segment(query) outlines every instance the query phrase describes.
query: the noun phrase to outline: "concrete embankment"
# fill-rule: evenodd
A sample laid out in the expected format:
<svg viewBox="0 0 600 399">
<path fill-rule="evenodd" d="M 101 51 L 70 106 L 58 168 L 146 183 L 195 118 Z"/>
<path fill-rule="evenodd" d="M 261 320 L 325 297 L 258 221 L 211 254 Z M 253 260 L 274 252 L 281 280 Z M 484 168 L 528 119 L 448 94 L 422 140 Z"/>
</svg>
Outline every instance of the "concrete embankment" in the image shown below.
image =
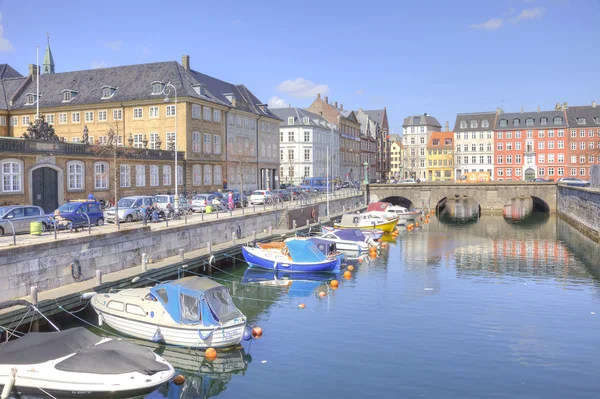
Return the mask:
<svg viewBox="0 0 600 399">
<path fill-rule="evenodd" d="M 159 228 L 146 226 L 134 227 L 112 232 L 90 235 L 84 234 L 61 240 L 49 240 L 38 243 L 0 249 L 0 301 L 28 296 L 32 287 L 38 287 L 41 298 L 46 291 L 85 281 L 94 281 L 98 273 L 106 275 L 142 265 L 142 253 L 154 262 L 188 253 L 225 243 L 232 245 L 232 233 L 239 232 L 238 243 L 252 239 L 253 232 L 265 234 L 272 229 L 288 230 L 291 223 L 290 217 L 294 215 L 297 226 L 304 226 L 309 218 L 311 223 L 326 213 L 326 202 L 321 202 L 308 206 L 303 213 L 295 209 L 281 208 L 217 219 L 175 224 Z M 347 197 L 329 201 L 330 214 L 340 214 L 349 209 L 355 209 L 360 205 L 361 197 Z"/>
<path fill-rule="evenodd" d="M 600 242 L 600 189 L 567 186 L 563 185 L 559 185 L 558 190 L 558 214 L 585 234 L 596 242 Z"/>
</svg>

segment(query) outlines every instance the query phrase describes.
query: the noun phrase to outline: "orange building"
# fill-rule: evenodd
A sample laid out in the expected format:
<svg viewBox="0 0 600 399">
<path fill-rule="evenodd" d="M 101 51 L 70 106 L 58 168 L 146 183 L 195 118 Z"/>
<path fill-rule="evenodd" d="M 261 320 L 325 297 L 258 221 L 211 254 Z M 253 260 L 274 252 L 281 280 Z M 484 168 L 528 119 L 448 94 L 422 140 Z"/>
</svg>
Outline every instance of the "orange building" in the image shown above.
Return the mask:
<svg viewBox="0 0 600 399">
<path fill-rule="evenodd" d="M 428 181 L 452 181 L 454 178 L 454 132 L 444 131 L 442 132 L 432 132 L 428 143 L 427 152 L 427 171 Z"/>
</svg>

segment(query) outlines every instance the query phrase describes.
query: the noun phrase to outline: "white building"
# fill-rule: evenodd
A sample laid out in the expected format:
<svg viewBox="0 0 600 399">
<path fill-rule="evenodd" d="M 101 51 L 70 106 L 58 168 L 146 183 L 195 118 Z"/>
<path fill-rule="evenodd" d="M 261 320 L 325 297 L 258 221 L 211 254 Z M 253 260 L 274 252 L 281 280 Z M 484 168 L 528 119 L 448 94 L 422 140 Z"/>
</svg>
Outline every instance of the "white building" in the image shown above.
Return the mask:
<svg viewBox="0 0 600 399">
<path fill-rule="evenodd" d="M 403 135 L 404 157 L 403 168 L 404 178 L 410 178 L 419 179 L 423 181 L 427 180 L 427 146 L 432 132 L 437 131 L 441 131 L 441 126 L 437 119 L 426 113 L 422 115 L 412 116 L 405 118 L 403 125 Z"/>
<path fill-rule="evenodd" d="M 465 113 L 457 114 L 454 130 L 455 134 L 455 179 L 459 179 L 464 173 L 471 172 L 489 172 L 492 179 L 494 179 L 494 129 L 496 117 L 496 113 L 492 112 L 486 112 L 482 113 Z"/>
<path fill-rule="evenodd" d="M 279 128 L 280 168 L 280 183 L 297 185 L 301 183 L 304 177 L 326 177 L 329 153 L 329 176 L 332 180 L 340 177 L 340 165 L 339 161 L 340 137 L 339 131 L 322 117 L 309 111 L 294 107 L 271 109 L 269 110 L 282 120 Z"/>
</svg>

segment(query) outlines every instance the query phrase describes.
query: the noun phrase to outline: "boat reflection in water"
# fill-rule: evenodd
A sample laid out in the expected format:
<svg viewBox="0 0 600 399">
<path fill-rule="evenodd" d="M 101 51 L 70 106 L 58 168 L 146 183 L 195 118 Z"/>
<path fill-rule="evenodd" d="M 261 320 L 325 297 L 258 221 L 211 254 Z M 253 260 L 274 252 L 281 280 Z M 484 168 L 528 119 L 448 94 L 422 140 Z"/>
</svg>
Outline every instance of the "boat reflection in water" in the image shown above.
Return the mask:
<svg viewBox="0 0 600 399">
<path fill-rule="evenodd" d="M 242 282 L 244 284 L 275 287 L 284 287 L 288 296 L 293 297 L 307 297 L 313 294 L 318 293 L 317 289 L 321 287 L 326 288 L 327 283 L 331 280 L 339 278 L 339 274 L 335 273 L 320 272 L 306 273 L 289 273 L 249 268 L 245 271 Z"/>
<path fill-rule="evenodd" d="M 185 381 L 181 386 L 171 382 L 163 386 L 147 398 L 207 398 L 219 395 L 222 391 L 226 390 L 227 386 L 233 375 L 245 375 L 248 365 L 252 362 L 252 358 L 241 346 L 219 351 L 217 358 L 211 361 L 207 360 L 202 351 L 190 350 L 169 346 L 160 346 L 155 352 L 168 359 L 181 375 L 185 376 Z"/>
</svg>

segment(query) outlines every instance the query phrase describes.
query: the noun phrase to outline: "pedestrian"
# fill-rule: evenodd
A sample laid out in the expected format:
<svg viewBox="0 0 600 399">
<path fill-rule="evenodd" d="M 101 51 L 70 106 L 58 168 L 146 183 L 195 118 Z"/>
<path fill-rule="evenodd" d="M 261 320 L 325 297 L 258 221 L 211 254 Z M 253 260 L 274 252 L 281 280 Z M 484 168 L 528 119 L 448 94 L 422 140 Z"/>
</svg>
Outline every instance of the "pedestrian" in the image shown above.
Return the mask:
<svg viewBox="0 0 600 399">
<path fill-rule="evenodd" d="M 228 196 L 228 206 L 230 211 L 234 209 L 234 208 L 233 192 L 229 190 Z"/>
<path fill-rule="evenodd" d="M 90 192 L 88 196 L 88 200 L 92 200 L 95 201 L 96 199 L 93 193 Z"/>
</svg>

